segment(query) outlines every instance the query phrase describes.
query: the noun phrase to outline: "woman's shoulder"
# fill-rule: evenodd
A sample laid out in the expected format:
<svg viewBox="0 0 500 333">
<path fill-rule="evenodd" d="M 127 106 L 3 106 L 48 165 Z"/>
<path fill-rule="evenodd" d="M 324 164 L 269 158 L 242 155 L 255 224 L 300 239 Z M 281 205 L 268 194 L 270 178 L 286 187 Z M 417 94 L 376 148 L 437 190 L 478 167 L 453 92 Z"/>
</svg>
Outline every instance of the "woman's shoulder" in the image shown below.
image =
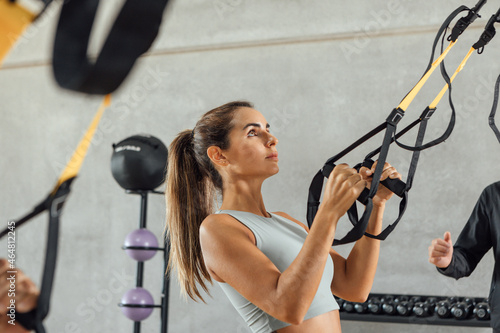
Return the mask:
<svg viewBox="0 0 500 333">
<path fill-rule="evenodd" d="M 209 214 L 203 221 L 200 227 L 200 233 L 210 234 L 214 236 L 218 235 L 222 238 L 226 238 L 230 234 L 240 234 L 244 235 L 249 238 L 255 243 L 255 237 L 251 231 L 244 225 L 238 221 L 230 215 L 226 214 Z"/>
</svg>

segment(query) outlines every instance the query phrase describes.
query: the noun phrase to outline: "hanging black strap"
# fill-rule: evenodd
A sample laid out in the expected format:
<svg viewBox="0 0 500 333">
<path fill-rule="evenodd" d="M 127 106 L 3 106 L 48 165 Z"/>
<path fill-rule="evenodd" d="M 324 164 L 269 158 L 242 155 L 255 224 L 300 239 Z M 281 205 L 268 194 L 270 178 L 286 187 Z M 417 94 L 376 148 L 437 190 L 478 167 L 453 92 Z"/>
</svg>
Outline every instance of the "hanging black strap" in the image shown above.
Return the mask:
<svg viewBox="0 0 500 333">
<path fill-rule="evenodd" d="M 497 139 L 500 144 L 500 132 L 497 127 L 495 123 L 495 118 L 497 106 L 498 105 L 500 80 L 500 75 L 499 75 L 496 81 L 494 94 L 494 98 L 492 107 L 491 111 L 489 115 L 489 125 L 495 134 Z"/>
<path fill-rule="evenodd" d="M 70 0 L 63 3 L 55 38 L 53 53 L 53 70 L 57 83 L 63 88 L 91 94 L 108 94 L 118 88 L 130 71 L 138 57 L 148 50 L 158 34 L 164 10 L 169 0 L 126 0 L 112 27 L 103 47 L 94 64 L 89 59 L 87 53 L 89 39 L 98 5 L 100 0 Z"/>
<path fill-rule="evenodd" d="M 479 39 L 473 46 L 474 49 L 478 50 L 478 53 L 482 53 L 484 46 L 486 46 L 496 34 L 496 30 L 494 26 L 495 23 L 499 23 L 500 21 L 500 7 L 495 14 L 493 14 L 487 23 L 484 30 Z"/>
<path fill-rule="evenodd" d="M 456 41 L 459 36 L 463 33 L 468 26 L 476 20 L 476 18 L 481 17 L 478 13 L 481 8 L 483 7 L 487 0 L 480 0 L 474 7 L 470 9 L 468 15 L 459 19 L 453 28 L 451 33 L 447 40 L 450 41 Z"/>
<path fill-rule="evenodd" d="M 73 177 L 62 183 L 54 194 L 50 194 L 45 201 L 36 207 L 34 211 L 16 222 L 16 227 L 45 210 L 49 212 L 48 235 L 46 245 L 46 253 L 41 286 L 36 308 L 29 312 L 16 314 L 16 318 L 22 326 L 29 330 L 34 330 L 38 333 L 45 333 L 45 329 L 43 325 L 43 321 L 46 317 L 49 311 L 50 305 L 50 301 L 57 259 L 59 232 L 59 221 L 63 206 L 70 191 L 70 185 L 75 178 Z"/>
<path fill-rule="evenodd" d="M 410 189 L 411 189 L 419 158 L 420 154 L 420 151 L 414 151 L 412 155 L 405 188 L 401 190 L 401 188 L 395 193 L 402 197 L 399 206 L 399 211 L 397 219 L 391 224 L 386 227 L 379 235 L 375 235 L 365 232 L 365 236 L 376 239 L 381 240 L 385 240 L 389 235 L 395 228 L 402 218 L 406 210 L 407 205 L 408 201 L 408 194 Z M 426 108 L 419 118 L 419 128 L 415 144 L 416 146 L 420 146 L 422 144 L 425 134 L 428 120 L 433 114 L 435 109 Z M 352 218 L 350 214 L 349 216 L 350 220 Z M 402 192 L 402 195 L 397 194 Z M 371 162 L 369 159 L 369 163 Z"/>
</svg>

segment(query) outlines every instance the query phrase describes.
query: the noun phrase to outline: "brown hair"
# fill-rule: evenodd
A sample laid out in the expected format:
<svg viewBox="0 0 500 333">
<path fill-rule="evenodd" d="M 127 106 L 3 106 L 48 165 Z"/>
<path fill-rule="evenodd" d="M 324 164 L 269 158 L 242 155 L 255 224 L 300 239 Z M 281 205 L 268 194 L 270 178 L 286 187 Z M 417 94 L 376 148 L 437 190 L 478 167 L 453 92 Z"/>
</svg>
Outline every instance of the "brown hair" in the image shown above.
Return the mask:
<svg viewBox="0 0 500 333">
<path fill-rule="evenodd" d="M 233 127 L 232 121 L 236 110 L 242 107 L 253 107 L 251 103 L 243 101 L 235 101 L 223 105 L 205 113 L 200 119 L 193 130 L 187 130 L 180 132 L 170 145 L 168 161 L 166 185 L 166 236 L 170 243 L 170 256 L 168 266 L 168 271 L 176 268 L 182 294 L 190 296 L 195 301 L 197 297 L 203 301 L 197 283 L 208 293 L 206 281 L 212 282 L 208 271 L 204 263 L 199 237 L 199 228 L 204 219 L 209 215 L 214 213 L 217 191 L 222 192 L 222 178 L 213 165 L 207 154 L 207 149 L 211 146 L 217 146 L 223 149 L 228 149 L 230 144 L 228 135 Z"/>
</svg>

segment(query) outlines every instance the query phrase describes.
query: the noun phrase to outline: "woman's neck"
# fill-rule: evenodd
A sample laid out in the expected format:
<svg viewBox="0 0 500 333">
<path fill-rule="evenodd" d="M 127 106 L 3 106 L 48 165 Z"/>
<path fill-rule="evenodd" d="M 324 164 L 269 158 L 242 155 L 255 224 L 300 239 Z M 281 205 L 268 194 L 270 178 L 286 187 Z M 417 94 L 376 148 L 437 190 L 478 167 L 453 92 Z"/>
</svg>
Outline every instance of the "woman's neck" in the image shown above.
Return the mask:
<svg viewBox="0 0 500 333">
<path fill-rule="evenodd" d="M 268 216 L 264 203 L 261 191 L 262 182 L 248 182 L 239 180 L 238 182 L 229 182 L 224 185 L 223 194 L 223 201 L 220 210 L 234 210 L 250 212 L 259 215 Z"/>
</svg>

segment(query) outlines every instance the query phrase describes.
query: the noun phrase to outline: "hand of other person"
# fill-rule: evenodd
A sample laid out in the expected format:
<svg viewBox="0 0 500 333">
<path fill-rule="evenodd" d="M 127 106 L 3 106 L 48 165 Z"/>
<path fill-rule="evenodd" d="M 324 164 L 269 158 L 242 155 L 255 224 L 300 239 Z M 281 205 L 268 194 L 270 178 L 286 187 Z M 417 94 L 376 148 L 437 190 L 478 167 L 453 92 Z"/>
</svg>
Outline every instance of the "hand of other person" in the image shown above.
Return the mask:
<svg viewBox="0 0 500 333">
<path fill-rule="evenodd" d="M 11 304 L 15 304 L 15 313 L 25 313 L 31 311 L 36 307 L 38 298 L 40 293 L 34 282 L 19 269 L 15 268 L 16 273 L 7 273 L 11 271 L 9 262 L 6 259 L 0 258 L 0 332 L 7 333 L 24 333 L 29 332 L 16 320 L 12 322 L 16 324 L 14 325 L 10 324 L 11 319 L 8 315 Z M 15 288 L 12 288 L 14 280 L 15 282 Z"/>
<path fill-rule="evenodd" d="M 433 264 L 439 268 L 445 268 L 449 266 L 451 262 L 453 253 L 453 245 L 451 239 L 451 234 L 447 231 L 442 239 L 438 238 L 434 239 L 429 247 L 429 262 Z"/>
</svg>

